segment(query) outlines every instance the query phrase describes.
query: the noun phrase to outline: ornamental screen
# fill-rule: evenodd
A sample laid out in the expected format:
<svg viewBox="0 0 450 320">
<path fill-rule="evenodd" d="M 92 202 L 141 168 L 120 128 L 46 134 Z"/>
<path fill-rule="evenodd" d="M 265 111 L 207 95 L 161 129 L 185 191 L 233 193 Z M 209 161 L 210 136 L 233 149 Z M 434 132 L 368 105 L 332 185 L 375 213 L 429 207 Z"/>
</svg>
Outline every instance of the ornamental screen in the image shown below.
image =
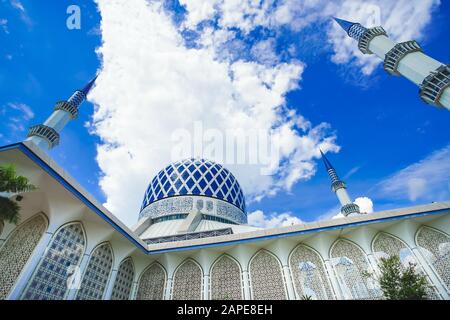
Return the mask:
<svg viewBox="0 0 450 320">
<path fill-rule="evenodd" d="M 37 215 L 23 224 L 22 224 L 13 231 L 1 248 L 0 253 L 0 300 L 6 298 L 23 268 L 28 260 L 39 241 L 47 226 L 45 218 L 41 215 Z"/>
<path fill-rule="evenodd" d="M 411 263 L 417 263 L 417 262 L 410 249 L 404 243 L 397 239 L 385 233 L 380 233 L 376 238 L 373 245 L 373 251 L 379 262 L 382 257 L 397 255 L 399 257 L 403 267 L 407 267 Z"/>
<path fill-rule="evenodd" d="M 68 291 L 68 287 L 73 279 L 72 275 L 76 273 L 77 269 L 85 248 L 85 239 L 83 229 L 81 223 L 72 223 L 61 228 L 54 236 L 51 244 L 45 254 L 39 266 L 35 271 L 33 277 L 25 291 L 22 297 L 23 299 L 42 300 L 59 300 L 64 299 Z"/>
<path fill-rule="evenodd" d="M 173 290 L 173 300 L 202 300 L 202 271 L 198 265 L 194 262 L 192 260 L 188 260 L 181 265 L 177 270 L 174 277 Z"/>
<path fill-rule="evenodd" d="M 365 272 L 371 272 L 368 262 L 363 251 L 357 246 L 345 240 L 338 240 L 331 250 L 331 262 L 336 274 L 341 289 L 345 299 L 374 299 L 379 297 L 381 293 L 376 283 L 364 276 Z"/>
<path fill-rule="evenodd" d="M 313 299 L 324 300 L 333 299 L 331 288 L 328 281 L 328 276 L 326 272 L 322 261 L 319 255 L 311 249 L 301 245 L 295 249 L 290 258 L 290 268 L 293 276 L 295 289 L 298 297 L 299 298 L 311 297 Z"/>
<path fill-rule="evenodd" d="M 155 263 L 145 270 L 140 279 L 136 300 L 162 300 L 164 297 L 165 280 L 166 278 L 164 270 L 159 264 Z"/>
<path fill-rule="evenodd" d="M 111 271 L 113 262 L 112 255 L 112 249 L 108 242 L 96 247 L 92 253 L 81 283 L 80 288 L 75 299 L 82 300 L 98 300 L 102 299 Z"/>
<path fill-rule="evenodd" d="M 431 281 L 423 270 L 422 267 L 415 257 L 411 250 L 407 246 L 407 245 L 398 239 L 388 234 L 384 233 L 380 233 L 376 238 L 373 245 L 373 250 L 379 261 L 382 256 L 391 256 L 395 255 L 399 256 L 402 266 L 403 270 L 411 264 L 415 265 L 418 272 L 426 276 L 427 276 L 427 280 L 430 285 L 426 291 L 429 299 L 438 299 L 438 295 L 436 289 Z"/>
<path fill-rule="evenodd" d="M 436 230 L 428 227 L 422 227 L 417 236 L 417 245 L 420 246 L 420 250 L 427 260 L 435 270 L 448 290 L 450 290 L 450 237 L 442 232 Z"/>
<path fill-rule="evenodd" d="M 273 255 L 263 249 L 251 260 L 250 267 L 251 286 L 253 299 L 258 300 L 283 300 L 287 298 L 286 295 L 281 266 L 277 259 Z"/>
<path fill-rule="evenodd" d="M 113 289 L 111 296 L 111 300 L 128 300 L 130 297 L 131 289 L 134 277 L 134 267 L 131 258 L 127 258 L 120 264 L 115 281 Z"/>
<path fill-rule="evenodd" d="M 227 256 L 222 256 L 214 265 L 211 271 L 211 300 L 242 300 L 242 285 L 240 268 L 236 261 Z"/>
</svg>

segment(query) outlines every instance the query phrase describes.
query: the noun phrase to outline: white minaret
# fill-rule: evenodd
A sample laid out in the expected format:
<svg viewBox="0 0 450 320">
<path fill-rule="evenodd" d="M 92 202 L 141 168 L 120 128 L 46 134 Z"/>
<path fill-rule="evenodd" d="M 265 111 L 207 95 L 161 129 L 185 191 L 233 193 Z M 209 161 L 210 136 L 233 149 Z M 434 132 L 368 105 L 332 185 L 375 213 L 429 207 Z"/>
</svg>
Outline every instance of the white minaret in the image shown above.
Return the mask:
<svg viewBox="0 0 450 320">
<path fill-rule="evenodd" d="M 337 196 L 342 206 L 341 208 L 341 212 L 344 216 L 348 216 L 348 215 L 353 213 L 360 214 L 360 209 L 358 205 L 352 202 L 346 190 L 346 186 L 345 182 L 341 181 L 337 175 L 336 171 L 321 150 L 320 151 L 321 155 L 327 171 L 330 177 L 332 184 L 331 186 L 333 191 Z"/>
<path fill-rule="evenodd" d="M 94 77 L 82 90 L 76 90 L 70 98 L 66 101 L 57 102 L 55 106 L 54 111 L 48 119 L 44 123 L 30 127 L 27 140 L 32 142 L 40 148 L 45 150 L 49 150 L 58 144 L 60 138 L 59 133 L 67 124 L 71 120 L 75 119 L 78 114 L 78 108 L 85 99 L 92 87 L 97 77 Z"/>
<path fill-rule="evenodd" d="M 398 43 L 396 43 L 389 39 L 384 29 L 380 26 L 372 28 L 366 28 L 359 24 L 336 18 L 333 19 L 346 31 L 349 36 L 357 40 L 360 51 L 365 54 L 374 54 L 384 61 L 384 68 L 389 74 L 397 76 L 403 76 L 419 86 L 419 94 L 423 101 L 434 106 L 450 109 L 450 65 L 446 65 L 424 54 L 419 44 L 414 40 Z"/>
</svg>

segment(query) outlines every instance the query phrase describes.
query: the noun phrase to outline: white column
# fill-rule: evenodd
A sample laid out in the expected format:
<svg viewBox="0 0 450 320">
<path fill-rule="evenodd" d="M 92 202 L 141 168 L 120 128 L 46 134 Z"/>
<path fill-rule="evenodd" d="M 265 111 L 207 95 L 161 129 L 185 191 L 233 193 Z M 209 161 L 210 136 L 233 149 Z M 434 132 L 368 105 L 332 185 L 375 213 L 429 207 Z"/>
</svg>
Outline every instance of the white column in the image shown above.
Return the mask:
<svg viewBox="0 0 450 320">
<path fill-rule="evenodd" d="M 172 278 L 171 277 L 167 279 L 167 282 L 164 296 L 164 300 L 171 300 L 171 294 L 173 282 Z"/>
<path fill-rule="evenodd" d="M 117 276 L 118 271 L 117 269 L 113 269 L 112 271 L 108 285 L 105 296 L 104 295 L 104 300 L 110 300 L 115 281 Z"/>
<path fill-rule="evenodd" d="M 32 255 L 27 262 L 24 267 L 16 282 L 7 299 L 12 300 L 18 300 L 29 282 L 34 271 L 43 257 L 44 257 L 48 246 L 52 238 L 53 234 L 47 232 L 43 234 L 43 235 L 35 249 Z"/>
<path fill-rule="evenodd" d="M 340 300 L 346 299 L 345 298 L 341 290 L 338 279 L 337 279 L 333 268 L 330 260 L 328 259 L 323 261 L 325 262 L 324 263 L 326 271 L 330 280 L 335 297 L 333 298 Z"/>
<path fill-rule="evenodd" d="M 89 260 L 90 255 L 88 254 L 84 254 L 80 263 L 78 272 L 80 273 L 79 276 L 79 283 L 75 284 L 76 287 L 74 288 L 70 288 L 66 300 L 74 300 L 76 296 L 76 295 L 79 290 L 81 286 L 82 279 L 84 275 L 87 264 Z"/>
<path fill-rule="evenodd" d="M 296 300 L 295 290 L 294 289 L 293 284 L 288 265 L 283 265 L 283 269 L 282 269 L 286 285 L 287 289 L 288 297 L 289 300 Z"/>
<path fill-rule="evenodd" d="M 208 300 L 210 299 L 209 292 L 209 284 L 210 278 L 209 274 L 205 274 L 203 278 L 203 300 Z"/>
<path fill-rule="evenodd" d="M 130 296 L 129 300 L 136 300 L 136 298 L 138 287 L 138 282 L 136 281 L 134 281 L 132 285 L 132 290 L 131 288 Z"/>
<path fill-rule="evenodd" d="M 247 270 L 243 270 L 242 273 L 243 279 L 244 295 L 244 299 L 247 300 L 251 300 L 251 292 L 250 287 L 249 274 Z"/>
</svg>

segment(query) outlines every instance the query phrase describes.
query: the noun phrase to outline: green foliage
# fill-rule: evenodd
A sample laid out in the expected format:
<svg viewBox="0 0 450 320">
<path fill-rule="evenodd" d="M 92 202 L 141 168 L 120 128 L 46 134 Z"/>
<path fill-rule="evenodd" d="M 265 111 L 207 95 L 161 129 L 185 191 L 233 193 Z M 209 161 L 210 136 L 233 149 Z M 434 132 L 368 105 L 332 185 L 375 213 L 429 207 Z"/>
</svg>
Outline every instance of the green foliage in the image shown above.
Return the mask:
<svg viewBox="0 0 450 320">
<path fill-rule="evenodd" d="M 427 292 L 429 286 L 425 276 L 416 271 L 416 264 L 410 262 L 407 268 L 402 266 L 399 256 L 395 255 L 386 258 L 381 258 L 381 262 L 379 266 L 380 267 L 381 275 L 378 280 L 384 295 L 388 300 L 423 300 L 427 299 Z"/>
<path fill-rule="evenodd" d="M 25 177 L 17 175 L 15 166 L 11 164 L 12 165 L 6 165 L 0 166 L 0 192 L 13 193 L 17 193 L 35 190 L 36 188 L 34 185 L 30 184 L 28 179 Z M 20 214 L 19 216 L 20 207 L 17 202 L 6 197 L 0 196 L 0 221 L 7 221 L 11 223 L 17 224 L 20 220 Z"/>
<path fill-rule="evenodd" d="M 305 294 L 301 296 L 301 300 L 312 300 L 312 296 Z"/>
</svg>

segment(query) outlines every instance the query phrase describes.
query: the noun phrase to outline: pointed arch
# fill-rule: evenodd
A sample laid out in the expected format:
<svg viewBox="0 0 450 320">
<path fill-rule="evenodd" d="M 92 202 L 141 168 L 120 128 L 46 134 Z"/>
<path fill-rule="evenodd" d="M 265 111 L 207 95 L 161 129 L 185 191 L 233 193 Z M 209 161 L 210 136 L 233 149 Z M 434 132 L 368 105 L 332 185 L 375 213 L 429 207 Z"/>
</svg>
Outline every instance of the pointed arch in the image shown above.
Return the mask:
<svg viewBox="0 0 450 320">
<path fill-rule="evenodd" d="M 48 226 L 48 221 L 46 216 L 42 213 L 38 213 L 29 218 L 14 229 L 8 236 L 3 244 L 0 248 L 0 300 L 6 298 L 10 292 L 25 265 L 31 256 L 37 245 L 42 237 Z"/>
<path fill-rule="evenodd" d="M 227 254 L 224 254 L 218 257 L 211 267 L 210 272 L 210 280 L 211 300 L 243 300 L 243 294 L 242 275 L 241 268 L 237 260 Z"/>
<path fill-rule="evenodd" d="M 416 244 L 419 248 L 420 251 L 427 261 L 429 265 L 433 268 L 448 291 L 450 291 L 450 236 L 444 232 L 428 226 L 421 226 L 416 234 Z"/>
<path fill-rule="evenodd" d="M 303 296 L 309 296 L 313 299 L 324 300 L 329 300 L 333 298 L 332 288 L 330 284 L 328 275 L 322 258 L 318 252 L 312 248 L 304 244 L 298 244 L 291 252 L 289 258 L 289 264 L 291 273 L 293 277 L 294 289 L 298 299 Z"/>
<path fill-rule="evenodd" d="M 374 238 L 372 242 L 372 251 L 377 259 L 378 260 L 383 257 L 391 256 L 395 255 L 399 256 L 403 266 L 407 266 L 409 262 L 418 263 L 411 250 L 406 243 L 397 237 L 393 235 L 386 232 L 379 232 Z"/>
<path fill-rule="evenodd" d="M 81 222 L 70 222 L 60 227 L 54 234 L 45 254 L 41 260 L 23 294 L 21 299 L 32 300 L 60 300 L 66 298 L 68 291 L 68 287 L 76 278 L 79 273 L 79 264 L 86 248 L 86 235 L 83 226 Z"/>
<path fill-rule="evenodd" d="M 135 274 L 135 270 L 133 261 L 131 257 L 126 257 L 128 258 L 123 259 L 119 266 L 113 288 L 111 296 L 111 300 L 129 300 Z"/>
<path fill-rule="evenodd" d="M 200 265 L 196 261 L 191 258 L 188 258 L 180 264 L 174 272 L 174 276 L 172 298 L 174 300 L 202 300 L 202 289 L 203 271 Z"/>
<path fill-rule="evenodd" d="M 272 253 L 267 250 L 263 249 L 255 253 L 249 262 L 250 284 L 253 299 L 258 300 L 283 300 L 287 299 L 287 292 L 281 264 L 278 258 Z"/>
<path fill-rule="evenodd" d="M 349 240 L 340 238 L 336 240 L 330 249 L 330 261 L 337 278 L 340 287 L 345 299 L 373 299 L 378 298 L 382 295 L 377 284 L 369 278 L 364 276 L 364 272 L 371 272 L 372 270 L 365 254 L 361 247 Z"/>
<path fill-rule="evenodd" d="M 77 300 L 102 300 L 112 268 L 113 262 L 113 251 L 109 242 L 103 242 L 95 247 L 92 251 L 90 257 L 89 262 L 84 273 L 82 281 L 76 297 Z"/>
<path fill-rule="evenodd" d="M 164 300 L 164 292 L 167 280 L 167 275 L 166 271 L 162 265 L 157 262 L 153 262 L 143 271 L 138 282 L 138 287 L 136 299 L 139 300 Z"/>
</svg>

